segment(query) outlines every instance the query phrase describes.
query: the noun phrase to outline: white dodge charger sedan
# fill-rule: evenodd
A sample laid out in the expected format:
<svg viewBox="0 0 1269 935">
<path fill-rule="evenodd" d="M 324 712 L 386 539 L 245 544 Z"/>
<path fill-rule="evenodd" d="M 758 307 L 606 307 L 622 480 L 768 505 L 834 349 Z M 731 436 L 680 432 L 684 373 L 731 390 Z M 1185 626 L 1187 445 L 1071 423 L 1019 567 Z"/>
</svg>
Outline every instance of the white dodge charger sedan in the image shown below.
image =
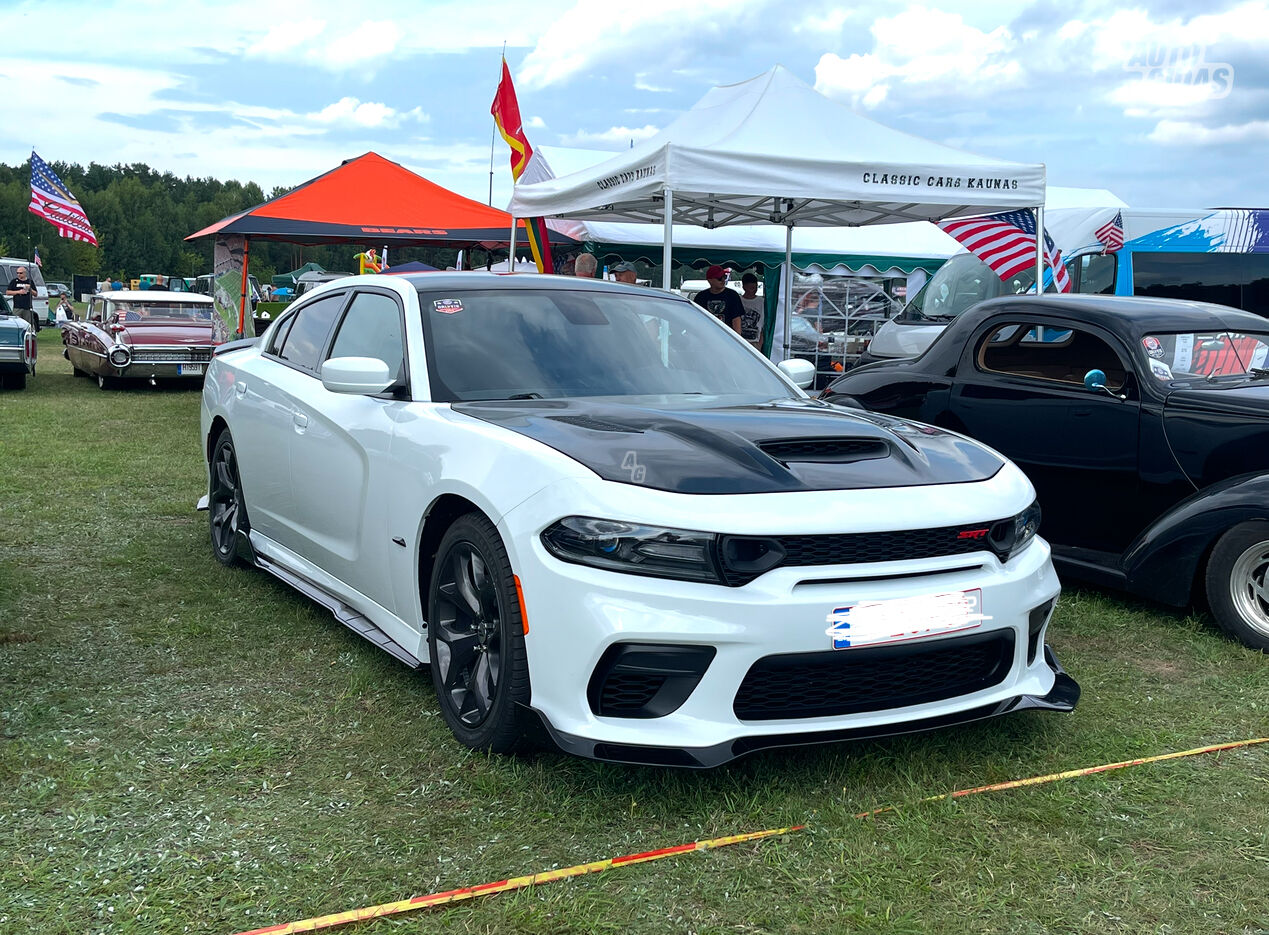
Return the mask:
<svg viewBox="0 0 1269 935">
<path fill-rule="evenodd" d="M 332 610 L 339 620 L 410 666 L 429 665 L 441 713 L 458 741 L 474 749 L 509 753 L 544 731 L 562 750 L 611 761 L 709 767 L 757 749 L 928 729 L 1025 709 L 1072 710 L 1080 692 L 1044 642 L 1059 590 L 1029 481 L 1015 466 L 987 447 L 937 428 L 812 401 L 795 385 L 802 362 L 775 367 L 699 307 L 668 293 L 584 279 L 466 273 L 364 276 L 336 281 L 302 297 L 257 340 L 222 345 L 209 367 L 201 401 L 211 539 L 218 560 L 254 563 Z"/>
</svg>

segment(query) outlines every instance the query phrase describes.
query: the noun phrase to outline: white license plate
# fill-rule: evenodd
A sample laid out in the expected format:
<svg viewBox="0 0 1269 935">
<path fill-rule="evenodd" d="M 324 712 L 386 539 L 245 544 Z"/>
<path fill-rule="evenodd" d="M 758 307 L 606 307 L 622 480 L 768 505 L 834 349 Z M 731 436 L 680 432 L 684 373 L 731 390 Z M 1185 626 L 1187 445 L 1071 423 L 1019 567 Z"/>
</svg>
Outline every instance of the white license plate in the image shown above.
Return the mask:
<svg viewBox="0 0 1269 935">
<path fill-rule="evenodd" d="M 981 588 L 969 590 L 877 601 L 867 601 L 835 607 L 827 614 L 828 634 L 833 649 L 845 649 L 902 642 L 926 637 L 974 630 L 990 618 L 983 615 Z"/>
<path fill-rule="evenodd" d="M 180 364 L 178 367 L 178 374 L 184 376 L 204 375 L 204 365 L 200 364 Z"/>
</svg>

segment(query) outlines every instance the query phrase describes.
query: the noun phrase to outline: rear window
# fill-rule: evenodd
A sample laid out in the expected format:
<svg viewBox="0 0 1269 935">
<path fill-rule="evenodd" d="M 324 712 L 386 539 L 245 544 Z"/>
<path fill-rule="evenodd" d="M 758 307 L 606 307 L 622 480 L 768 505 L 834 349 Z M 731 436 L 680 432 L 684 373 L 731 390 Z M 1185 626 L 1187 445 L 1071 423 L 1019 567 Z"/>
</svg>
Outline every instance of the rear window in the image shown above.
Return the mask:
<svg viewBox="0 0 1269 935">
<path fill-rule="evenodd" d="M 1208 302 L 1225 305 L 1269 316 L 1269 254 L 1199 253 L 1164 252 L 1156 253 L 1135 252 L 1132 257 L 1134 295 Z"/>
</svg>

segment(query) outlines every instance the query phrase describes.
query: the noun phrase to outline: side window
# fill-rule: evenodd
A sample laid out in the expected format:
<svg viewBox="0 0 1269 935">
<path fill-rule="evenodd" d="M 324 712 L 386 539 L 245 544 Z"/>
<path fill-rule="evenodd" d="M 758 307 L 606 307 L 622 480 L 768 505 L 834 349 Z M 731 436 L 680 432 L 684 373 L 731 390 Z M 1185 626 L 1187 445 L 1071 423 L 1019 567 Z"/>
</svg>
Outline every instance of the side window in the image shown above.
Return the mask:
<svg viewBox="0 0 1269 935">
<path fill-rule="evenodd" d="M 1113 390 L 1121 387 L 1126 377 L 1126 370 L 1119 356 L 1111 346 L 1098 336 L 1086 331 L 1029 323 L 1003 323 L 992 326 L 981 338 L 976 355 L 978 367 L 983 370 L 1019 377 L 1082 387 L 1085 374 L 1091 369 L 1100 369 L 1107 375 L 1106 385 Z"/>
<path fill-rule="evenodd" d="M 1117 264 L 1118 262 L 1116 254 L 1092 254 L 1079 257 L 1078 286 L 1077 292 L 1085 294 L 1104 294 L 1113 295 L 1115 291 Z"/>
<path fill-rule="evenodd" d="M 88 312 L 88 319 L 94 321 L 101 321 L 103 316 L 104 300 L 100 299 L 91 299 Z"/>
<path fill-rule="evenodd" d="M 404 345 L 402 326 L 402 311 L 396 299 L 384 293 L 361 292 L 355 295 L 339 327 L 328 357 L 366 357 L 384 361 L 396 380 L 403 377 Z"/>
<path fill-rule="evenodd" d="M 275 356 L 279 354 L 281 348 L 285 342 L 287 336 L 296 319 L 296 315 L 292 314 L 281 322 L 278 326 L 265 352 Z"/>
<path fill-rule="evenodd" d="M 346 297 L 344 292 L 321 297 L 296 312 L 292 323 L 278 353 L 279 358 L 296 367 L 313 372 L 317 371 L 329 334 Z"/>
</svg>

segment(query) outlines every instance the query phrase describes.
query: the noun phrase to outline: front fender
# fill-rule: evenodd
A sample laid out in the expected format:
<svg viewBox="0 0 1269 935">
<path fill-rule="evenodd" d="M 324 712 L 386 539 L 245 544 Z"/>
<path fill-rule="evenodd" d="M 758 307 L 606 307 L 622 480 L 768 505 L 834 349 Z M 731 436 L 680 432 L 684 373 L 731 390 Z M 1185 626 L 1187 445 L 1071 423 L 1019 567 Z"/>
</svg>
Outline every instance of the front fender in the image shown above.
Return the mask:
<svg viewBox="0 0 1269 935">
<path fill-rule="evenodd" d="M 1269 520 L 1269 475 L 1248 474 L 1230 478 L 1196 492 L 1158 519 L 1137 537 L 1124 554 L 1123 565 L 1128 591 L 1177 607 L 1191 602 L 1193 586 L 1200 564 L 1217 539 L 1235 525 L 1252 520 Z"/>
</svg>

